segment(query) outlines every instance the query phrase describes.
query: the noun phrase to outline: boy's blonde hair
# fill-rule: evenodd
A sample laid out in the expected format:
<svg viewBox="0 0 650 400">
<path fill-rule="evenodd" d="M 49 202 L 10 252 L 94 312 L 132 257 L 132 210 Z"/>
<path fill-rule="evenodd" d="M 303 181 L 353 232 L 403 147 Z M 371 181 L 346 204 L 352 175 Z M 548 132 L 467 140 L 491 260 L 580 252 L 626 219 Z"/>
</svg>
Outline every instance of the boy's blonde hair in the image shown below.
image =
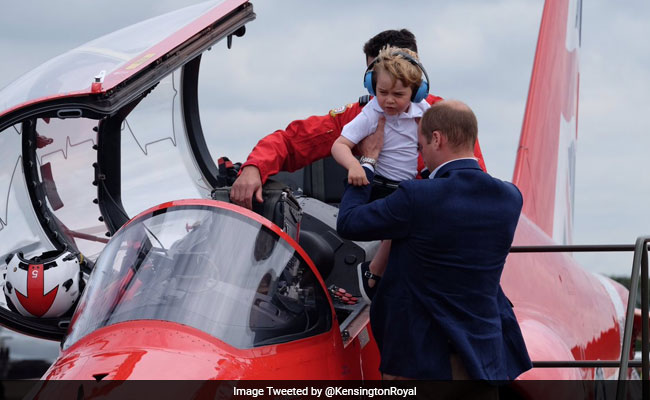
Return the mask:
<svg viewBox="0 0 650 400">
<path fill-rule="evenodd" d="M 423 79 L 423 72 L 418 66 L 414 64 L 399 53 L 406 53 L 414 59 L 418 60 L 417 54 L 410 49 L 387 46 L 381 49 L 372 70 L 375 71 L 374 80 L 379 70 L 383 70 L 389 73 L 393 81 L 400 80 L 405 87 L 410 87 L 415 95 Z"/>
</svg>

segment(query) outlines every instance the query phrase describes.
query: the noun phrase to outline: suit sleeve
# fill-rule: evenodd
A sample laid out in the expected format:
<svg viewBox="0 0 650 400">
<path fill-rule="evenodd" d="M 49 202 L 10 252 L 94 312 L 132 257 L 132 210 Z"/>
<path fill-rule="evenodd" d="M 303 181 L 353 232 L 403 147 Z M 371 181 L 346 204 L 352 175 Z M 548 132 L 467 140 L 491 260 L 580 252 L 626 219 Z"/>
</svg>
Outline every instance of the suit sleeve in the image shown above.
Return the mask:
<svg viewBox="0 0 650 400">
<path fill-rule="evenodd" d="M 268 135 L 259 141 L 248 157 L 242 168 L 249 165 L 256 166 L 260 171 L 262 182 L 266 181 L 268 177 L 282 171 L 287 171 L 291 172 L 307 166 L 313 162 L 329 156 L 334 141 L 340 136 L 343 126 L 349 122 L 360 113 L 361 107 L 357 102 L 344 107 L 330 111 L 327 115 L 319 116 L 312 116 L 306 119 L 293 121 L 283 130 L 278 130 Z"/>
<path fill-rule="evenodd" d="M 359 186 L 348 185 L 345 191 L 339 207 L 339 212 L 337 220 L 337 232 L 346 239 L 367 241 L 371 240 L 392 239 L 404 238 L 408 235 L 411 218 L 412 208 L 407 186 L 409 182 L 405 182 L 392 194 L 384 198 L 368 203 L 371 191 L 371 185 Z M 364 168 L 370 182 L 374 175 L 370 170 Z"/>
</svg>

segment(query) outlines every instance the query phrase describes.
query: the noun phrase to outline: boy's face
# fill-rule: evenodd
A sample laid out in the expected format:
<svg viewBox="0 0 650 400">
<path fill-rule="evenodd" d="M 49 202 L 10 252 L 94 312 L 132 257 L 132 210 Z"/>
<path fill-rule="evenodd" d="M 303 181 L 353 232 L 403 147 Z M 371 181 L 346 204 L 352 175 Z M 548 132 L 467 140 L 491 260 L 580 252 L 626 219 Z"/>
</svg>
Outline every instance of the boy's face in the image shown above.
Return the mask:
<svg viewBox="0 0 650 400">
<path fill-rule="evenodd" d="M 377 101 L 384 112 L 388 115 L 396 115 L 407 110 L 411 103 L 412 89 L 409 87 L 405 87 L 400 80 L 395 80 L 394 84 L 390 74 L 382 69 L 378 69 L 377 73 L 376 92 Z"/>
</svg>

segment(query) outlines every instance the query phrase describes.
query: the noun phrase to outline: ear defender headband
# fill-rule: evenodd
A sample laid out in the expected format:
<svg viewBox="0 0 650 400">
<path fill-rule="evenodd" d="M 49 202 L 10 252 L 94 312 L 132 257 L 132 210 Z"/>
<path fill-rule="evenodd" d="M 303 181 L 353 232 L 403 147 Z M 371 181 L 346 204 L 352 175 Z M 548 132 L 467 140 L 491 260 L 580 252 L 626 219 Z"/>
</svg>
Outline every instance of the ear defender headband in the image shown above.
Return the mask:
<svg viewBox="0 0 650 400">
<path fill-rule="evenodd" d="M 398 51 L 391 53 L 392 56 L 399 55 L 412 64 L 418 67 L 422 72 L 426 80 L 423 79 L 417 90 L 413 91 L 411 98 L 411 102 L 419 103 L 427 97 L 429 93 L 429 80 L 428 75 L 422 64 L 416 59 L 409 54 L 401 51 Z M 376 57 L 368 66 L 364 75 L 364 86 L 372 96 L 376 96 L 375 90 L 376 86 L 376 78 L 373 69 L 375 65 L 379 61 L 379 57 Z"/>
</svg>

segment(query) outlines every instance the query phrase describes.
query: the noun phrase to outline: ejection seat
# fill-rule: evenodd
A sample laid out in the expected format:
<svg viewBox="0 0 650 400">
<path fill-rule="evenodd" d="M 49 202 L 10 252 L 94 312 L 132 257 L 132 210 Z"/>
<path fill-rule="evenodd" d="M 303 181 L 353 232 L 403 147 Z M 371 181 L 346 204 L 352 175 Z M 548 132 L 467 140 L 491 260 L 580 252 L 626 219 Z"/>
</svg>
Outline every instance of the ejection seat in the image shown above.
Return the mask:
<svg viewBox="0 0 650 400">
<path fill-rule="evenodd" d="M 272 177 L 273 179 L 285 182 L 293 191 L 301 190 L 305 196 L 314 198 L 329 204 L 339 204 L 345 189 L 345 182 L 347 179 L 347 170 L 341 166 L 331 157 L 328 157 L 317 161 L 303 168 L 293 172 L 280 172 Z"/>
</svg>

